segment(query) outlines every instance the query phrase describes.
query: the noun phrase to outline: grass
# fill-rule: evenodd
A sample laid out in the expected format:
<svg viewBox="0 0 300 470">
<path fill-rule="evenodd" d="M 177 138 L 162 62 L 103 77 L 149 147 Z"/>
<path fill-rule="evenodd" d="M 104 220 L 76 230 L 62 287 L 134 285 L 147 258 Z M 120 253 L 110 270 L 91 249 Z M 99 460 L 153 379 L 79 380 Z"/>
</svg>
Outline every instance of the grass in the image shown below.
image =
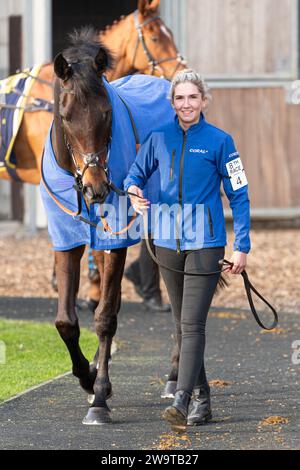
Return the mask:
<svg viewBox="0 0 300 470">
<path fill-rule="evenodd" d="M 71 360 L 69 354 L 54 325 L 42 323 L 38 323 L 26 321 L 16 321 L 0 319 L 0 347 L 3 351 L 3 345 L 5 345 L 6 353 L 6 359 L 4 364 L 3 355 L 0 354 L 0 402 L 41 383 L 71 370 Z M 96 351 L 98 342 L 97 338 L 95 334 L 86 329 L 81 328 L 80 344 L 81 348 L 88 360 L 92 360 Z"/>
</svg>

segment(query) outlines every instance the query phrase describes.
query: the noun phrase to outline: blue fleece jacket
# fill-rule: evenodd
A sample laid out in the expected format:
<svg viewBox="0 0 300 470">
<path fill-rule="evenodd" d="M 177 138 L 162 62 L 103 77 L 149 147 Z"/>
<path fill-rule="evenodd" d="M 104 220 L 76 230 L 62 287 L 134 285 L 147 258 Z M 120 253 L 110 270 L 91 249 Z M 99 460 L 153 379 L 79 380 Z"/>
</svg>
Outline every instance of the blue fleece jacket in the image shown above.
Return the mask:
<svg viewBox="0 0 300 470">
<path fill-rule="evenodd" d="M 199 123 L 191 126 L 186 132 L 182 129 L 176 116 L 174 122 L 152 133 L 148 139 L 141 147 L 137 156 L 124 182 L 124 188 L 135 185 L 143 189 L 147 181 L 155 170 L 159 168 L 160 180 L 160 189 L 158 207 L 153 218 L 154 230 L 154 241 L 156 245 L 180 251 L 203 248 L 226 246 L 226 233 L 220 187 L 222 182 L 226 195 L 229 200 L 233 215 L 235 238 L 234 249 L 246 253 L 250 251 L 250 205 L 248 195 L 248 186 L 244 170 L 238 153 L 230 135 L 206 122 L 202 114 Z"/>
</svg>

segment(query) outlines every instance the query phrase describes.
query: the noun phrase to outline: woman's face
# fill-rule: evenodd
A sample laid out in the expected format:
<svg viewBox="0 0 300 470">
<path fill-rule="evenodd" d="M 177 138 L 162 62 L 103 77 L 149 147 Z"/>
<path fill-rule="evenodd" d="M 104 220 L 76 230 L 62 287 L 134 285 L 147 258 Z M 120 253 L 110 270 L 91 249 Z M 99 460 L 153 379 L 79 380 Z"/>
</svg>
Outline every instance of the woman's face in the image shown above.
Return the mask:
<svg viewBox="0 0 300 470">
<path fill-rule="evenodd" d="M 177 85 L 174 91 L 173 106 L 177 115 L 178 115 L 180 125 L 186 130 L 191 126 L 198 123 L 200 118 L 200 114 L 205 107 L 206 103 L 196 85 L 190 82 L 185 82 Z"/>
</svg>

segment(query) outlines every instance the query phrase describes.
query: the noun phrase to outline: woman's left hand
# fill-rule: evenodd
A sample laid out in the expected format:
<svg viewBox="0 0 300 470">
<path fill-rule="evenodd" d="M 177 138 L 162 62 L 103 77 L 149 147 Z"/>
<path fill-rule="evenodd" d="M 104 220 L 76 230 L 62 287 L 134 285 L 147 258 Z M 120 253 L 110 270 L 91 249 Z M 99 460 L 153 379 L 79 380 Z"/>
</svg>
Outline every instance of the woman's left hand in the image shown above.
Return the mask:
<svg viewBox="0 0 300 470">
<path fill-rule="evenodd" d="M 233 274 L 241 274 L 244 269 L 246 268 L 247 262 L 247 254 L 235 250 L 230 260 L 233 264 L 233 266 L 224 271 Z"/>
</svg>

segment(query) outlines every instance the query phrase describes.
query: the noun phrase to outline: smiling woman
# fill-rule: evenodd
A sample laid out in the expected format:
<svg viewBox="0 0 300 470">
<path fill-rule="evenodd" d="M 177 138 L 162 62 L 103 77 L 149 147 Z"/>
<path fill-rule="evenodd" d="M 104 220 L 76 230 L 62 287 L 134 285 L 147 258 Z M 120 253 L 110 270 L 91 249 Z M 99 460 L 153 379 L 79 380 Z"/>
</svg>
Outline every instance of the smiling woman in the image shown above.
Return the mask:
<svg viewBox="0 0 300 470">
<path fill-rule="evenodd" d="M 250 249 L 249 229 L 250 225 L 250 213 L 246 178 L 232 138 L 222 130 L 206 122 L 203 112 L 208 102 L 208 89 L 197 72 L 187 69 L 178 73 L 172 81 L 170 96 L 172 105 L 177 115 L 172 124 L 162 125 L 153 132 L 141 147 L 124 183 L 124 187 L 130 194 L 132 205 L 141 211 L 149 209 L 151 201 L 144 197 L 143 191 L 148 180 L 155 171 L 159 168 L 160 184 L 159 207 L 172 207 L 175 213 L 168 223 L 164 222 L 164 211 L 160 210 L 155 222 L 158 227 L 169 225 L 174 221 L 172 233 L 159 230 L 154 230 L 154 243 L 156 247 L 156 255 L 162 266 L 161 270 L 172 306 L 180 355 L 179 365 L 173 368 L 168 381 L 177 383 L 174 403 L 164 411 L 163 418 L 175 427 L 182 429 L 188 424 L 195 425 L 203 424 L 211 419 L 210 394 L 204 365 L 205 329 L 208 312 L 218 283 L 222 282 L 220 267 L 223 263 L 226 236 L 225 223 L 220 192 L 221 182 L 229 200 L 233 213 L 235 235 L 234 252 L 231 259 L 232 265 L 229 270 L 231 274 L 239 274 L 245 269 L 247 254 Z M 196 397 L 189 412 L 189 405 L 193 391 Z M 192 275 L 182 276 L 182 271 L 186 271 Z M 191 226 L 195 227 L 194 231 L 185 230 Z"/>
</svg>

